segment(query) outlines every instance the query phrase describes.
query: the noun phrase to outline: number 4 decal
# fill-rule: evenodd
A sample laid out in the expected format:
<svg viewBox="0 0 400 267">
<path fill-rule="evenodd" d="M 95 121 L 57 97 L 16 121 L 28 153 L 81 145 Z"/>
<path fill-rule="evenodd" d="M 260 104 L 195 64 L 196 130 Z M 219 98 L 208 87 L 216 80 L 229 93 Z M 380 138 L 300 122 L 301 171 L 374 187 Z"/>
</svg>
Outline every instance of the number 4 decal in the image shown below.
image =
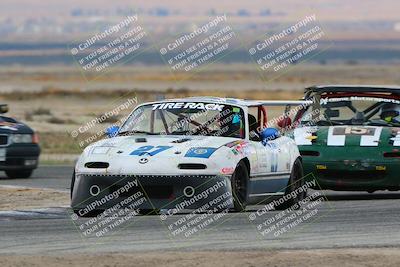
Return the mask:
<svg viewBox="0 0 400 267">
<path fill-rule="evenodd" d="M 138 148 L 130 153 L 129 155 L 134 155 L 141 156 L 146 155 L 153 156 L 172 147 L 173 146 L 155 146 L 157 147 L 152 146 L 148 145 L 150 146 L 143 146 Z"/>
</svg>

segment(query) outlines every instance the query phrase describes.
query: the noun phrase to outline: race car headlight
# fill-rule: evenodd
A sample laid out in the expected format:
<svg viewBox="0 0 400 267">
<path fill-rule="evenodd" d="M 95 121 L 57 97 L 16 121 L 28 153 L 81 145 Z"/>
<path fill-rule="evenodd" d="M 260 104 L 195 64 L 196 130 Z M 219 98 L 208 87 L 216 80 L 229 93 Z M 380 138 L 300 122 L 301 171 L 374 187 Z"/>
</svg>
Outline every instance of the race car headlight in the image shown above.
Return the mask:
<svg viewBox="0 0 400 267">
<path fill-rule="evenodd" d="M 216 148 L 199 147 L 197 148 L 193 148 L 189 149 L 185 155 L 185 157 L 189 157 L 204 158 L 208 158 L 218 149 Z"/>
<path fill-rule="evenodd" d="M 32 143 L 32 135 L 30 134 L 12 134 L 10 137 L 11 144 L 12 143 Z"/>
</svg>

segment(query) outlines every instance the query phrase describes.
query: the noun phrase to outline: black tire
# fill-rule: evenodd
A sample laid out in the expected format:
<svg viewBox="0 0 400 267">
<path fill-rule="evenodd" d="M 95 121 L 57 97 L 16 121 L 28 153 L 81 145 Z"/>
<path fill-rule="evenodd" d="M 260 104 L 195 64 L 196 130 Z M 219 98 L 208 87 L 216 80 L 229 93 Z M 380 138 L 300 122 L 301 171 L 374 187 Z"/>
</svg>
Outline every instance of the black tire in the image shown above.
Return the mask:
<svg viewBox="0 0 400 267">
<path fill-rule="evenodd" d="M 79 210 L 77 209 L 73 209 L 73 212 L 80 217 L 84 218 L 91 217 L 95 217 L 103 212 L 105 211 L 103 210 L 93 210 L 83 215 L 81 215 L 79 214 Z"/>
<path fill-rule="evenodd" d="M 70 187 L 70 197 L 72 201 L 72 196 L 75 180 L 75 170 L 72 175 Z"/>
<path fill-rule="evenodd" d="M 231 178 L 231 186 L 232 190 L 233 204 L 234 206 L 233 211 L 238 212 L 243 211 L 246 209 L 248 198 L 248 189 L 249 173 L 248 169 L 246 165 L 243 161 L 240 161 L 237 166 Z"/>
<path fill-rule="evenodd" d="M 304 185 L 303 170 L 302 164 L 299 158 L 294 163 L 293 167 L 288 184 L 285 191 L 285 195 L 284 196 L 291 194 L 291 193 L 299 188 Z M 299 201 L 303 200 L 307 194 L 307 192 L 300 192 L 302 193 L 297 194 L 295 198 L 291 198 L 288 200 L 279 205 L 275 206 L 275 210 L 284 210 L 289 208 L 299 203 Z M 298 204 L 296 208 L 299 208 Z"/>
<path fill-rule="evenodd" d="M 5 171 L 6 175 L 10 178 L 28 178 L 32 175 L 33 171 L 33 169 L 28 169 L 30 170 L 7 170 Z"/>
</svg>

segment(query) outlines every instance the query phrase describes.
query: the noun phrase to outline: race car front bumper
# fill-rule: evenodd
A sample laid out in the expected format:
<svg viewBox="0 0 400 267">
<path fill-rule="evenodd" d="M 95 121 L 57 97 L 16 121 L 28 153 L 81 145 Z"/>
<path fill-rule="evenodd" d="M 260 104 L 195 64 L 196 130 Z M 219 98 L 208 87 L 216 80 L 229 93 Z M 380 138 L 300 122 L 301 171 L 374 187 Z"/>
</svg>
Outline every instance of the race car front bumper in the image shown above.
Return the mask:
<svg viewBox="0 0 400 267">
<path fill-rule="evenodd" d="M 135 202 L 140 203 L 132 208 L 145 209 L 198 209 L 206 206 L 206 209 L 212 208 L 212 202 L 216 199 L 231 199 L 231 190 L 230 177 L 222 175 L 121 175 L 77 174 L 76 177 L 72 195 L 71 206 L 74 210 L 80 210 L 84 213 L 89 210 L 103 210 L 115 207 L 127 206 L 125 202 L 133 196 L 140 196 L 144 199 L 138 202 L 136 197 Z M 221 204 L 219 200 L 215 205 Z"/>
<path fill-rule="evenodd" d="M 13 144 L 4 147 L 0 147 L 0 170 L 13 170 L 36 169 L 38 165 L 38 158 L 40 153 L 40 149 L 39 145 L 35 144 Z"/>
<path fill-rule="evenodd" d="M 379 162 L 375 161 L 357 160 L 316 161 L 313 161 L 305 159 L 303 163 L 304 167 L 304 174 L 312 173 L 314 175 L 309 175 L 308 179 L 316 178 L 318 185 L 315 189 L 329 189 L 343 191 L 364 191 L 387 190 L 400 190 L 400 176 L 398 172 L 400 161 L 397 159 L 388 160 Z"/>
</svg>

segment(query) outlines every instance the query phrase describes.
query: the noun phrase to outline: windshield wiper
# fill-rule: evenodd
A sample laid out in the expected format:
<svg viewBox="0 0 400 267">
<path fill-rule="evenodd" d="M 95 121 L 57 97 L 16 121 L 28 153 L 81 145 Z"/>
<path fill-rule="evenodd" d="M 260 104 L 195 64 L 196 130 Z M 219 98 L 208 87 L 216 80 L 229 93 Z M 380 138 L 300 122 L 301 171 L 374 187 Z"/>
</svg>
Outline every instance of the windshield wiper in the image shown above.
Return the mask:
<svg viewBox="0 0 400 267">
<path fill-rule="evenodd" d="M 145 131 L 135 130 L 129 130 L 131 131 L 127 131 L 119 132 L 118 135 L 123 135 L 121 136 L 127 135 L 142 134 L 154 135 L 158 135 L 160 133 L 154 133 Z"/>
</svg>

